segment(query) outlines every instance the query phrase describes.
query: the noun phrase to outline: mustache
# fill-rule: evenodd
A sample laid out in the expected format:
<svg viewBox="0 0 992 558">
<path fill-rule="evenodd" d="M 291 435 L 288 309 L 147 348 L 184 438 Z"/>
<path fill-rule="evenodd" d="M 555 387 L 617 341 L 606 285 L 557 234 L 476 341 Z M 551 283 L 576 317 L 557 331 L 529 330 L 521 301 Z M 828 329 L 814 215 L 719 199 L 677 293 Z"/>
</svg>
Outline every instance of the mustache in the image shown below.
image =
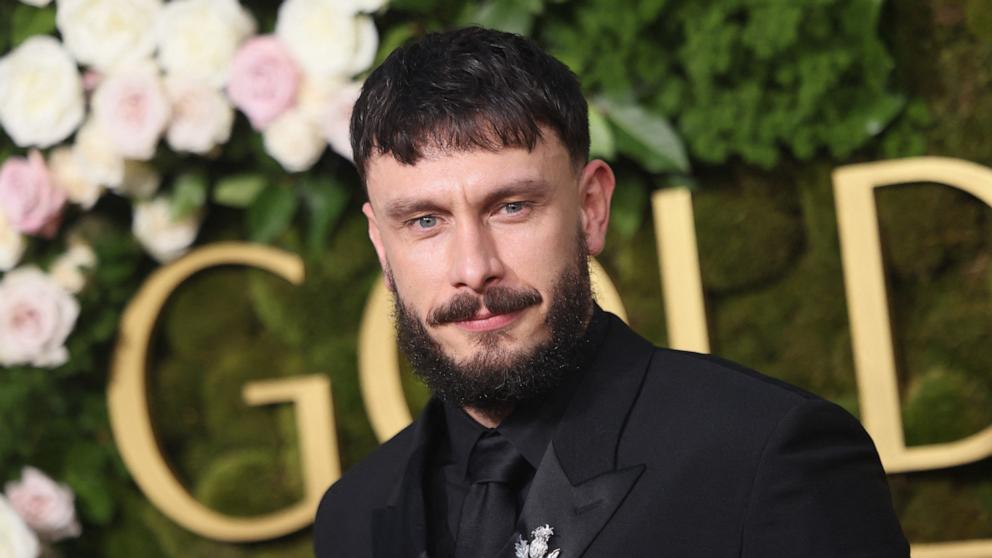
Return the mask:
<svg viewBox="0 0 992 558">
<path fill-rule="evenodd" d="M 474 317 L 483 305 L 493 314 L 505 314 L 515 312 L 541 303 L 543 299 L 539 292 L 532 288 L 515 289 L 508 287 L 495 286 L 488 289 L 480 296 L 468 293 L 463 293 L 456 295 L 445 304 L 430 311 L 427 317 L 427 324 L 435 327 L 448 323 L 468 320 Z"/>
</svg>

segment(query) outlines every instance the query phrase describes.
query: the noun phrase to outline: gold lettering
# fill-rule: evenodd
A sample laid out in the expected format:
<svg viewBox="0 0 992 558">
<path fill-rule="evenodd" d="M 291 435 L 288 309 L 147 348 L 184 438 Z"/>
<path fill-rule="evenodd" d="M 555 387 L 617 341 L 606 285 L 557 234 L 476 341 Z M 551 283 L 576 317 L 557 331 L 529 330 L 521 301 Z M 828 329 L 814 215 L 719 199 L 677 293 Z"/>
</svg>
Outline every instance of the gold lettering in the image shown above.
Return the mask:
<svg viewBox="0 0 992 558">
<path fill-rule="evenodd" d="M 669 347 L 677 349 L 706 353 L 710 350 L 697 246 L 691 193 L 686 187 L 662 189 L 652 194 L 652 206 L 665 311 Z"/>
<path fill-rule="evenodd" d="M 268 270 L 295 284 L 304 280 L 303 262 L 295 255 L 264 246 L 238 243 L 221 243 L 199 249 L 152 274 L 126 309 L 121 324 L 121 332 L 114 356 L 108 392 L 108 407 L 115 440 L 125 463 L 139 487 L 156 507 L 178 524 L 205 537 L 232 542 L 268 540 L 296 531 L 311 523 L 322 493 L 341 473 L 334 428 L 329 379 L 318 375 L 252 382 L 244 386 L 243 398 L 251 405 L 291 402 L 295 404 L 305 491 L 302 501 L 288 508 L 263 516 L 247 518 L 225 516 L 207 508 L 195 500 L 175 477 L 158 448 L 148 411 L 146 372 L 147 352 L 155 322 L 167 298 L 182 281 L 200 270 L 219 265 L 243 265 Z"/>
<path fill-rule="evenodd" d="M 889 185 L 917 182 L 936 182 L 968 192 L 992 207 L 992 169 L 962 160 L 934 157 L 924 157 L 847 166 L 836 169 L 833 176 L 844 273 L 851 327 L 862 422 L 873 437 L 886 470 L 891 473 L 943 468 L 973 462 L 992 455 L 992 426 L 966 438 L 948 443 L 909 447 L 905 443 L 901 417 L 897 377 L 875 201 L 875 189 Z M 992 540 L 913 545 L 913 558 L 976 558 L 992 556 Z"/>
</svg>

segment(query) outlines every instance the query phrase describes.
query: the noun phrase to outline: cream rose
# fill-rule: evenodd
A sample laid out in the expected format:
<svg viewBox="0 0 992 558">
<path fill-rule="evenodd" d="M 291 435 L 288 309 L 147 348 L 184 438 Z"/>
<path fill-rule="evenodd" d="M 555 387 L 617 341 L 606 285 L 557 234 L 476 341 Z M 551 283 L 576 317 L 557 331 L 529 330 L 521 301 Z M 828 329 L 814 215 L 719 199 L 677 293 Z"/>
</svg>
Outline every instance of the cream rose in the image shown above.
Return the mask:
<svg viewBox="0 0 992 558">
<path fill-rule="evenodd" d="M 79 62 L 105 72 L 126 64 L 148 57 L 153 52 L 155 45 L 154 35 L 150 32 L 159 14 L 162 4 L 161 0 L 57 0 L 56 23 L 68 49 Z"/>
<path fill-rule="evenodd" d="M 11 506 L 40 537 L 48 541 L 55 542 L 63 539 L 77 537 L 82 532 L 76 517 L 73 492 L 67 486 L 58 484 L 38 469 L 31 467 L 24 467 L 20 481 L 7 483 L 5 489 L 6 496 Z"/>
<path fill-rule="evenodd" d="M 77 150 L 69 147 L 60 147 L 49 153 L 48 166 L 54 184 L 64 192 L 70 201 L 79 205 L 86 209 L 92 208 L 103 192 L 103 187 L 89 175 Z"/>
<path fill-rule="evenodd" d="M 354 105 L 361 93 L 362 83 L 354 82 L 340 88 L 329 97 L 321 123 L 323 135 L 333 150 L 343 157 L 352 162 L 353 154 L 350 138 L 350 121 Z"/>
<path fill-rule="evenodd" d="M 159 139 L 168 121 L 170 113 L 169 103 L 156 68 L 151 62 L 125 68 L 103 80 L 94 93 L 92 102 L 94 117 L 106 132 L 117 152 L 124 158 L 146 160 L 153 156 Z"/>
<path fill-rule="evenodd" d="M 57 40 L 48 36 L 33 36 L 0 60 L 0 124 L 17 145 L 22 147 L 35 146 L 44 148 L 55 144 L 65 139 L 79 126 L 84 114 L 84 101 L 82 83 L 75 63 Z"/>
<path fill-rule="evenodd" d="M 34 267 L 24 267 L 8 272 L 0 282 L 0 365 L 9 366 L 28 364 L 33 366 L 54 368 L 66 362 L 69 355 L 64 343 L 74 325 L 79 313 L 78 303 L 68 292 L 50 277 Z"/>
<path fill-rule="evenodd" d="M 215 87 L 220 87 L 226 82 L 229 66 L 241 42 L 255 32 L 255 22 L 251 15 L 235 0 L 173 0 L 165 6 L 155 28 L 159 51 L 159 60 L 166 73 L 180 75 L 208 83 Z"/>
<path fill-rule="evenodd" d="M 80 129 L 76 136 L 73 149 L 84 174 L 92 181 L 102 186 L 110 188 L 119 188 L 124 178 L 125 163 L 124 158 L 117 152 L 109 135 L 99 122 L 91 118 Z"/>
<path fill-rule="evenodd" d="M 71 293 L 77 294 L 85 287 L 87 276 L 97 263 L 96 255 L 90 246 L 83 242 L 78 241 L 70 244 L 69 249 L 55 259 L 49 270 L 51 277 L 60 285 Z"/>
<path fill-rule="evenodd" d="M 0 556 L 7 558 L 38 558 L 41 551 L 36 535 L 28 528 L 24 521 L 10 505 L 4 497 L 0 495 Z"/>
<path fill-rule="evenodd" d="M 276 33 L 306 72 L 317 78 L 337 77 L 349 77 L 368 68 L 373 61 L 378 44 L 378 34 L 371 17 L 356 14 L 346 5 L 342 5 L 336 0 L 287 0 L 280 6 L 276 27 Z"/>
<path fill-rule="evenodd" d="M 297 172 L 307 170 L 318 160 L 326 145 L 320 135 L 319 129 L 307 116 L 297 109 L 291 109 L 274 121 L 263 133 L 263 140 L 266 151 L 274 158 L 287 170 L 291 172 Z"/>
<path fill-rule="evenodd" d="M 363 12 L 364 13 L 369 13 L 377 11 L 383 7 L 387 3 L 386 0 L 341 0 L 342 6 L 347 6 L 349 10 L 353 11 L 355 13 Z"/>
<path fill-rule="evenodd" d="M 0 271 L 8 271 L 14 268 L 20 260 L 23 254 L 25 247 L 24 239 L 20 233 L 10 226 L 3 212 L 0 212 Z"/>
<path fill-rule="evenodd" d="M 41 154 L 36 150 L 32 150 L 27 158 L 9 157 L 0 168 L 0 209 L 5 215 L 9 224 L 19 232 L 50 237 L 56 232 L 66 197 L 63 191 L 55 187 Z"/>
<path fill-rule="evenodd" d="M 172 116 L 166 135 L 168 143 L 175 151 L 205 154 L 216 146 L 224 143 L 229 139 L 234 116 L 233 109 L 224 95 L 218 91 L 199 82 L 176 76 L 168 76 L 166 80 L 166 90 L 170 99 L 172 110 Z"/>
<path fill-rule="evenodd" d="M 175 259 L 185 253 L 196 237 L 200 223 L 200 214 L 192 214 L 177 221 L 172 218 L 170 201 L 164 197 L 159 197 L 152 200 L 138 203 L 133 210 L 132 232 L 150 255 L 158 261 L 164 263 Z"/>
</svg>

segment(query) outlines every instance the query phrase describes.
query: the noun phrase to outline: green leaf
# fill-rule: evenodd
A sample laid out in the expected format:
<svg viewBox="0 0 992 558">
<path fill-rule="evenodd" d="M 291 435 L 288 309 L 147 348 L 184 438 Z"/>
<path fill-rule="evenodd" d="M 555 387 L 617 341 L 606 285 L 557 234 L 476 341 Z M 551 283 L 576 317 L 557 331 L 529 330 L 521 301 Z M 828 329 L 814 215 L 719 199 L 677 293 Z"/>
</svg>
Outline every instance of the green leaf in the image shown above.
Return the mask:
<svg viewBox="0 0 992 558">
<path fill-rule="evenodd" d="M 606 98 L 600 98 L 597 103 L 615 127 L 624 133 L 617 136 L 617 149 L 638 160 L 646 168 L 655 173 L 673 171 L 688 172 L 690 168 L 684 145 L 670 124 L 664 117 L 648 111 L 636 103 Z"/>
<path fill-rule="evenodd" d="M 638 231 L 644 220 L 645 208 L 648 199 L 647 190 L 643 182 L 629 176 L 624 176 L 619 179 L 612 199 L 610 224 L 623 240 L 628 240 Z"/>
<path fill-rule="evenodd" d="M 206 202 L 207 190 L 207 179 L 202 173 L 184 173 L 175 180 L 171 200 L 171 215 L 174 220 L 180 220 L 201 209 Z"/>
<path fill-rule="evenodd" d="M 461 25 L 474 25 L 524 35 L 529 35 L 534 23 L 535 16 L 543 10 L 543 0 L 491 0 L 476 6 L 468 5 L 461 18 Z"/>
<path fill-rule="evenodd" d="M 614 139 L 614 135 L 608 121 L 600 110 L 593 105 L 589 105 L 590 153 L 591 158 L 601 157 L 608 160 L 616 158 L 616 147 Z"/>
<path fill-rule="evenodd" d="M 41 8 L 37 8 L 24 4 L 18 4 L 14 10 L 10 24 L 11 42 L 12 47 L 16 47 L 33 35 L 48 35 L 56 29 L 56 19 L 54 5 Z"/>
<path fill-rule="evenodd" d="M 333 177 L 311 177 L 303 181 L 302 188 L 303 200 L 308 212 L 307 247 L 312 254 L 320 254 L 325 249 L 328 233 L 341 216 L 351 195 L 351 189 Z"/>
<path fill-rule="evenodd" d="M 437 6 L 440 2 L 437 0 L 392 0 L 389 7 L 393 10 L 403 11 L 419 13 L 429 13 L 436 10 L 441 6 Z"/>
<path fill-rule="evenodd" d="M 287 187 L 276 185 L 270 185 L 265 188 L 248 209 L 247 218 L 250 240 L 257 242 L 269 242 L 286 230 L 292 220 L 298 206 L 299 200 L 294 191 Z"/>
<path fill-rule="evenodd" d="M 212 196 L 214 202 L 221 205 L 242 209 L 250 206 L 267 185 L 266 177 L 259 173 L 242 173 L 221 178 L 216 184 Z"/>
<path fill-rule="evenodd" d="M 409 23 L 394 26 L 388 29 L 383 36 L 372 67 L 376 67 L 380 65 L 392 51 L 401 46 L 410 39 L 416 35 L 417 27 L 414 23 Z"/>
</svg>

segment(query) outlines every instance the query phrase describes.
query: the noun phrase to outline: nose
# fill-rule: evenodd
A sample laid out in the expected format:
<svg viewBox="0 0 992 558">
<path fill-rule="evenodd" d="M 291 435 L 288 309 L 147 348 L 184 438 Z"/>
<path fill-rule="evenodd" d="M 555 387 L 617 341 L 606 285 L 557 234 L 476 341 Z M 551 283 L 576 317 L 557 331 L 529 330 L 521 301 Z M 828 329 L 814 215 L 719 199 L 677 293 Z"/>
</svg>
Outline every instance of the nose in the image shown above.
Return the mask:
<svg viewBox="0 0 992 558">
<path fill-rule="evenodd" d="M 456 229 L 452 240 L 450 278 L 452 286 L 459 288 L 466 287 L 480 293 L 491 283 L 499 280 L 504 272 L 504 267 L 499 255 L 496 243 L 489 229 L 479 223 L 468 223 L 462 222 Z"/>
</svg>

